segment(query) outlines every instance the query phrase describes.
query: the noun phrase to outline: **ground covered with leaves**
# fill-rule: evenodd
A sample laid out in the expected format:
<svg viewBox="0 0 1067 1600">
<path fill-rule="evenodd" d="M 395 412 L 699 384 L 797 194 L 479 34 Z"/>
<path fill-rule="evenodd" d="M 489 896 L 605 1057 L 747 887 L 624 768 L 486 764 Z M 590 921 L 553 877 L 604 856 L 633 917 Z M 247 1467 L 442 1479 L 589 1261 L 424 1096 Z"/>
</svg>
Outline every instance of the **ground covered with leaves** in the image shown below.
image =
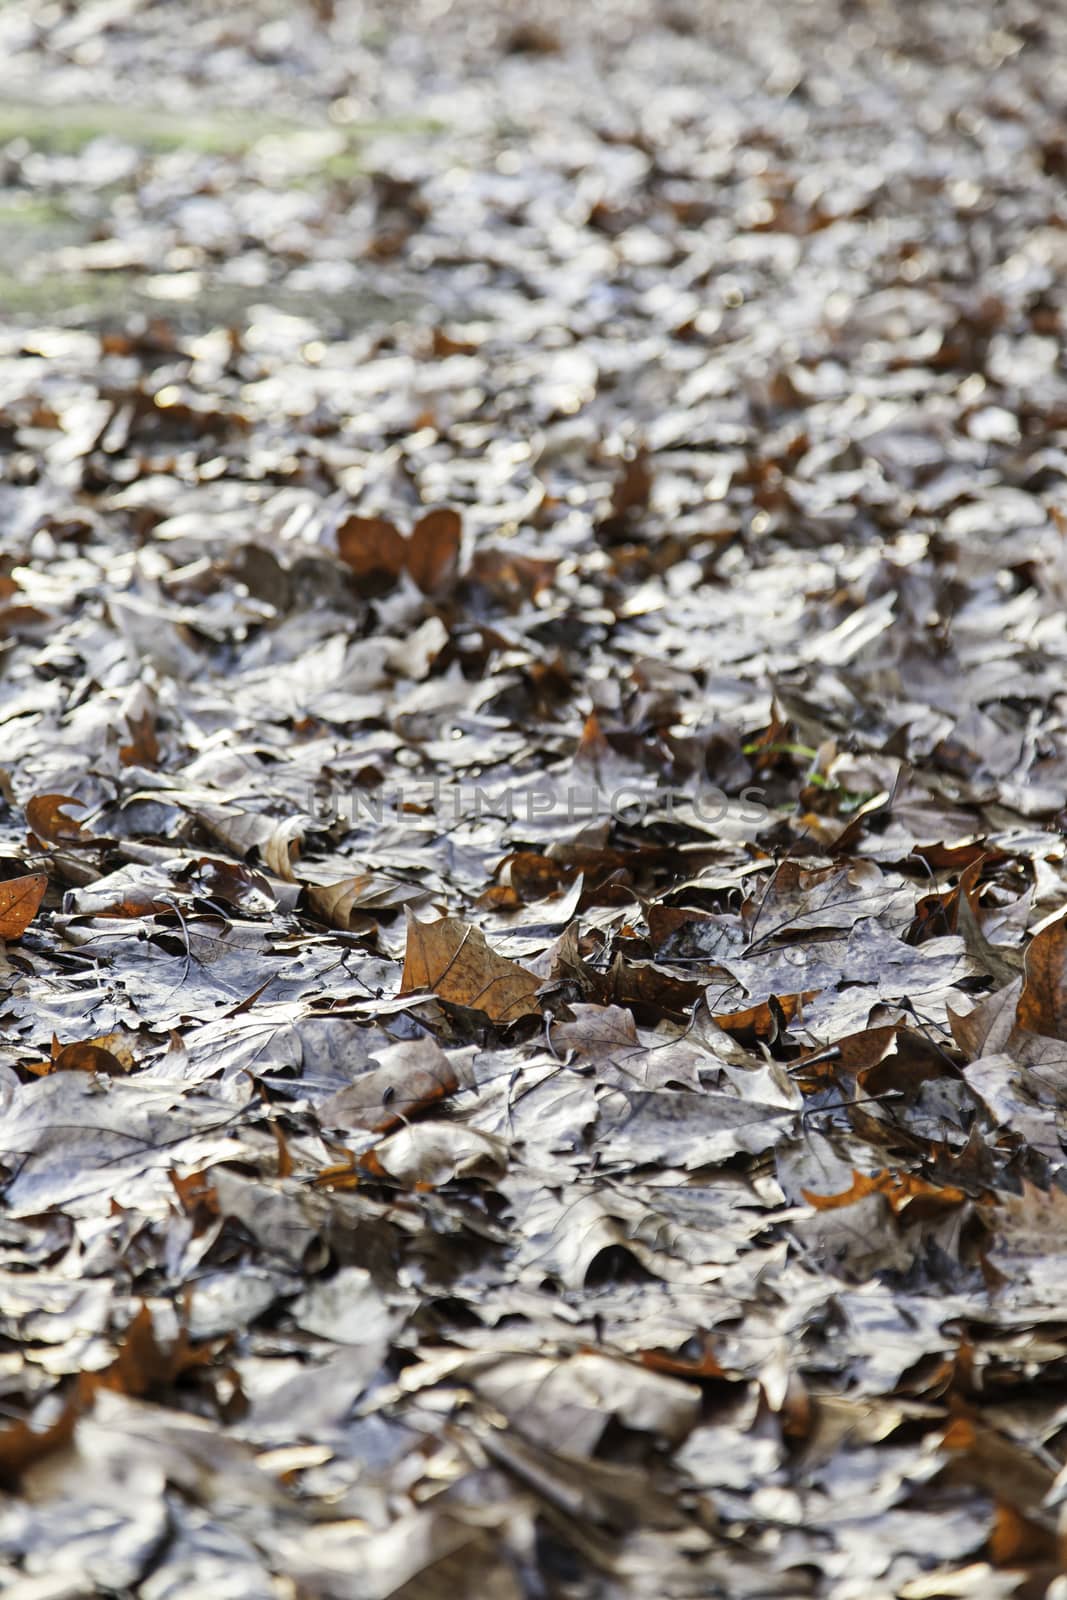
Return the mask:
<svg viewBox="0 0 1067 1600">
<path fill-rule="evenodd" d="M 2 210 L 16 237 L 0 344 L 0 1577 L 9 1600 L 438 1600 L 1063 1596 L 1060 1505 L 1067 1497 L 1067 878 L 1062 827 L 1067 801 L 1067 381 L 1063 361 L 1067 25 L 1054 6 L 621 0 L 586 7 L 429 0 L 330 6 L 17 2 L 0 7 Z"/>
</svg>

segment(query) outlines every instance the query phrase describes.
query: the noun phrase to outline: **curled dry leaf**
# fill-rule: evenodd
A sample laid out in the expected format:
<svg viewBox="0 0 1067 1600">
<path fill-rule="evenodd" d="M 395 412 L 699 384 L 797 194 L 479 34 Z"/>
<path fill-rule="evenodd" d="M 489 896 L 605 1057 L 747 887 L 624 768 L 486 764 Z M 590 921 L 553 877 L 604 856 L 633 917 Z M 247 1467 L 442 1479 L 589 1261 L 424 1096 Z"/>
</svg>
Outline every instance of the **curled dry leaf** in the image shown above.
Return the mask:
<svg viewBox="0 0 1067 1600">
<path fill-rule="evenodd" d="M 48 880 L 47 873 L 34 873 L 0 882 L 0 938 L 7 941 L 18 939 L 29 925 L 38 910 L 47 888 Z"/>
<path fill-rule="evenodd" d="M 289 818 L 286 822 L 278 823 L 260 846 L 260 852 L 264 863 L 270 872 L 285 882 L 292 883 L 296 881 L 292 863 L 299 857 L 304 837 L 304 826 L 299 818 Z"/>
<path fill-rule="evenodd" d="M 358 1127 L 385 1134 L 455 1092 L 459 1086 L 455 1071 L 444 1051 L 430 1037 L 402 1042 L 382 1051 L 378 1057 L 378 1064 L 352 1084 L 331 1097 L 318 1107 L 318 1115 L 323 1125 L 337 1128 Z"/>
<path fill-rule="evenodd" d="M 315 917 L 332 927 L 345 931 L 351 929 L 359 913 L 370 917 L 378 913 L 393 913 L 405 905 L 423 900 L 426 893 L 417 886 L 377 873 L 364 873 L 328 885 L 310 884 L 306 886 L 306 896 L 309 909 Z"/>
<path fill-rule="evenodd" d="M 45 794 L 34 796 L 26 805 L 26 815 L 29 826 L 38 839 L 47 844 L 71 843 L 85 839 L 88 835 L 81 823 L 65 814 L 67 806 L 83 807 L 84 803 L 73 797 L 60 794 Z"/>
<path fill-rule="evenodd" d="M 40 1078 L 59 1071 L 78 1071 L 109 1076 L 122 1076 L 134 1066 L 132 1054 L 118 1042 L 119 1036 L 112 1035 L 95 1040 L 71 1043 L 62 1047 L 54 1037 L 51 1058 L 46 1062 L 30 1065 L 28 1070 Z M 123 1059 L 109 1046 L 113 1043 L 123 1050 Z"/>
<path fill-rule="evenodd" d="M 405 538 L 392 522 L 383 517 L 351 515 L 337 528 L 338 553 L 352 571 L 361 589 L 368 594 L 379 593 L 393 585 L 405 569 L 423 594 L 434 595 L 450 587 L 456 576 L 461 546 L 462 526 L 460 516 L 454 509 L 443 508 L 426 513 L 416 524 L 409 538 Z"/>
<path fill-rule="evenodd" d="M 498 1177 L 507 1169 L 507 1144 L 502 1138 L 477 1128 L 442 1122 L 425 1122 L 400 1127 L 365 1157 L 362 1164 L 369 1173 L 389 1176 L 402 1183 L 418 1187 L 435 1187 L 461 1177 L 481 1176 Z"/>
<path fill-rule="evenodd" d="M 401 986 L 402 995 L 421 989 L 433 990 L 441 999 L 482 1011 L 495 1023 L 508 1023 L 539 1010 L 537 999 L 538 979 L 518 963 L 495 954 L 479 930 L 457 918 L 444 918 L 434 923 L 421 923 L 408 911 L 406 951 Z"/>
<path fill-rule="evenodd" d="M 796 994 L 772 996 L 770 1000 L 733 1013 L 713 1013 L 713 1019 L 720 1028 L 742 1040 L 761 1038 L 775 1039 L 784 1026 L 794 1021 L 801 1013 L 804 1005 L 815 998 L 819 991 L 811 990 Z"/>
<path fill-rule="evenodd" d="M 1060 1040 L 1067 1040 L 1067 917 L 1062 917 L 1035 934 L 1026 952 L 1023 985 L 1016 1008 L 1016 1021 L 1018 1026 L 1032 1033 L 1041 1034 Z"/>
<path fill-rule="evenodd" d="M 392 522 L 385 518 L 351 515 L 340 525 L 337 532 L 338 550 L 342 560 L 349 566 L 358 581 L 372 588 L 383 588 L 396 581 L 405 566 L 406 542 Z"/>
<path fill-rule="evenodd" d="M 407 566 L 413 580 L 424 594 L 432 595 L 448 588 L 454 580 L 459 563 L 462 527 L 459 514 L 451 509 L 444 508 L 426 513 L 413 528 L 407 551 Z"/>
<path fill-rule="evenodd" d="M 906 1219 L 955 1208 L 963 1204 L 967 1198 L 963 1191 L 955 1187 L 931 1184 L 913 1174 L 883 1170 L 870 1175 L 854 1172 L 851 1188 L 834 1194 L 820 1194 L 802 1190 L 803 1199 L 818 1211 L 834 1210 L 853 1205 L 873 1194 L 882 1194 L 896 1215 L 901 1215 Z"/>
</svg>

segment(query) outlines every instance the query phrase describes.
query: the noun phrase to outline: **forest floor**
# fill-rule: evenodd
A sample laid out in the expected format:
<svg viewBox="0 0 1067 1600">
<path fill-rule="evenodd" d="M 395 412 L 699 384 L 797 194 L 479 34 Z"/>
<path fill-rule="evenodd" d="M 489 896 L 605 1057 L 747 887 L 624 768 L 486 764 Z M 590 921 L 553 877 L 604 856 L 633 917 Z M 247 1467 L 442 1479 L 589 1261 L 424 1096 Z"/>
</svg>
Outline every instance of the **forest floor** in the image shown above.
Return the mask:
<svg viewBox="0 0 1067 1600">
<path fill-rule="evenodd" d="M 1067 1480 L 1067 375 L 1064 368 L 1067 15 L 1029 0 L 952 3 L 394 0 L 319 5 L 13 1 L 0 15 L 0 1217 L 0 1586 L 8 1600 L 556 1600 L 1064 1598 Z"/>
</svg>

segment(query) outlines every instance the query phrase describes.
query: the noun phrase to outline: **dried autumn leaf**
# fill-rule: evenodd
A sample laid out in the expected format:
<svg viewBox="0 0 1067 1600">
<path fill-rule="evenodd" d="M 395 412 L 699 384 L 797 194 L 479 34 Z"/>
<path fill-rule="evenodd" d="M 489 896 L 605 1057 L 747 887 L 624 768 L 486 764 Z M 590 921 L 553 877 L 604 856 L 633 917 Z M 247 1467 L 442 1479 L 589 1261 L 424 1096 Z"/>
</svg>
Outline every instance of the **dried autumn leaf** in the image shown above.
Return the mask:
<svg viewBox="0 0 1067 1600">
<path fill-rule="evenodd" d="M 372 917 L 377 913 L 396 911 L 405 905 L 425 898 L 425 892 L 417 886 L 377 873 L 364 873 L 328 885 L 308 884 L 306 888 L 308 907 L 315 917 L 328 925 L 343 931 L 349 931 L 356 921 L 363 921 L 356 914 Z"/>
<path fill-rule="evenodd" d="M 830 1211 L 853 1205 L 872 1194 L 882 1194 L 896 1215 L 912 1218 L 919 1214 L 929 1215 L 931 1211 L 942 1211 L 955 1208 L 965 1202 L 967 1196 L 959 1188 L 931 1184 L 913 1174 L 892 1172 L 886 1169 L 869 1175 L 853 1171 L 853 1184 L 847 1190 L 827 1195 L 801 1190 L 804 1200 L 818 1211 Z"/>
<path fill-rule="evenodd" d="M 45 794 L 32 797 L 26 807 L 26 816 L 29 826 L 38 839 L 49 844 L 68 843 L 86 838 L 86 831 L 79 822 L 65 814 L 65 808 L 70 806 L 81 807 L 85 804 L 74 797 L 57 794 Z"/>
<path fill-rule="evenodd" d="M 439 509 L 426 514 L 415 524 L 407 548 L 407 566 L 412 579 L 424 594 L 431 595 L 447 588 L 454 579 L 459 561 L 462 527 L 459 513 L 450 509 Z"/>
<path fill-rule="evenodd" d="M 0 940 L 14 940 L 20 937 L 35 915 L 46 892 L 48 881 L 47 873 L 35 873 L 0 882 Z"/>
<path fill-rule="evenodd" d="M 399 577 L 405 566 L 407 543 L 391 521 L 386 518 L 351 515 L 340 525 L 337 532 L 338 550 L 341 558 L 351 569 L 358 581 L 374 588 L 387 587 Z"/>
<path fill-rule="evenodd" d="M 406 951 L 400 993 L 405 994 L 421 989 L 430 989 L 442 999 L 482 1011 L 495 1022 L 508 1023 L 539 1010 L 536 997 L 538 979 L 524 967 L 495 953 L 479 930 L 457 918 L 444 918 L 434 923 L 421 923 L 408 911 Z"/>
<path fill-rule="evenodd" d="M 1016 1024 L 1025 1030 L 1067 1042 L 1067 917 L 1062 917 L 1035 935 L 1026 952 L 1023 987 L 1016 1008 Z"/>
<path fill-rule="evenodd" d="M 629 513 L 646 510 L 650 500 L 653 484 L 653 477 L 647 452 L 642 448 L 630 459 L 624 462 L 613 487 L 610 515 L 605 526 L 622 523 Z"/>
<path fill-rule="evenodd" d="M 496 547 L 484 547 L 475 553 L 470 565 L 470 581 L 473 586 L 484 590 L 494 599 L 513 611 L 518 610 L 524 601 L 533 599 L 553 582 L 559 562 L 553 560 L 536 558 Z"/>
<path fill-rule="evenodd" d="M 109 1076 L 121 1076 L 130 1069 L 112 1051 L 94 1042 L 75 1042 L 58 1048 L 58 1041 L 54 1041 L 52 1057 L 49 1061 L 30 1065 L 28 1070 L 36 1076 L 45 1076 L 58 1071 L 78 1071 Z"/>
<path fill-rule="evenodd" d="M 325 1125 L 339 1128 L 358 1127 L 381 1133 L 389 1132 L 456 1091 L 460 1084 L 445 1052 L 431 1038 L 404 1041 L 382 1051 L 377 1066 L 318 1106 L 318 1116 Z"/>
<path fill-rule="evenodd" d="M 82 1374 L 72 1395 L 52 1424 L 42 1429 L 35 1429 L 27 1420 L 19 1420 L 0 1431 L 0 1481 L 10 1489 L 15 1487 L 23 1472 L 50 1454 L 67 1446 L 73 1436 L 75 1426 L 91 1395 L 90 1376 Z"/>
<path fill-rule="evenodd" d="M 477 1128 L 433 1121 L 400 1126 L 362 1160 L 363 1168 L 374 1176 L 387 1176 L 418 1189 L 437 1187 L 459 1177 L 482 1176 L 496 1178 L 506 1171 L 508 1162 L 507 1142 L 498 1136 Z"/>
<path fill-rule="evenodd" d="M 744 1041 L 760 1038 L 774 1039 L 778 1036 L 782 1023 L 791 1023 L 799 1014 L 804 1004 L 816 997 L 818 990 L 810 990 L 802 993 L 779 996 L 740 1011 L 731 1013 L 713 1013 L 713 1020 L 723 1030 Z"/>
<path fill-rule="evenodd" d="M 115 1361 L 100 1371 L 81 1371 L 58 1418 L 46 1429 L 36 1430 L 26 1420 L 20 1420 L 0 1432 L 0 1481 L 13 1488 L 25 1470 L 70 1443 L 78 1419 L 90 1409 L 99 1390 L 108 1390 L 141 1398 L 169 1385 L 189 1368 L 210 1362 L 218 1349 L 217 1344 L 191 1348 L 186 1330 L 182 1328 L 176 1341 L 169 1348 L 160 1345 L 156 1338 L 152 1316 L 148 1306 L 144 1304 L 125 1330 Z"/>
<path fill-rule="evenodd" d="M 136 717 L 127 715 L 131 743 L 119 747 L 119 756 L 123 765 L 137 765 L 150 768 L 158 765 L 160 749 L 155 729 L 155 720 L 152 711 L 146 710 Z"/>
</svg>

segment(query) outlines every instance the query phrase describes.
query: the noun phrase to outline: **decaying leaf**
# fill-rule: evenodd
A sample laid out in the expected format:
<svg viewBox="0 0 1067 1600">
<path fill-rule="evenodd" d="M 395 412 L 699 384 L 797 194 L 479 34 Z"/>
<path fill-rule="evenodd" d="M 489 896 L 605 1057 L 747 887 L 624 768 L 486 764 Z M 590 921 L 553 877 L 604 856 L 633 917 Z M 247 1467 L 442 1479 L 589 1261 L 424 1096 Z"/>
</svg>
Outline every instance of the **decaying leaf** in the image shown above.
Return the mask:
<svg viewBox="0 0 1067 1600">
<path fill-rule="evenodd" d="M 1021 0 L 897 6 L 841 0 L 506 5 L 505 0 L 312 0 L 308 6 L 21 2 L 0 7 L 4 286 L 0 305 L 0 1590 L 18 1600 L 102 1594 L 152 1600 L 526 1600 L 867 1600 L 1037 1600 L 1063 1586 L 1067 1440 L 1067 645 L 1067 263 L 1064 8 Z"/>
<path fill-rule="evenodd" d="M 381 1051 L 376 1058 L 376 1063 L 353 1084 L 332 1096 L 319 1106 L 318 1115 L 324 1127 L 340 1128 L 359 1127 L 378 1132 L 388 1132 L 455 1092 L 459 1085 L 455 1070 L 446 1055 L 432 1039 L 425 1038 L 396 1044 Z"/>
<path fill-rule="evenodd" d="M 123 1060 L 106 1045 L 116 1041 L 111 1039 L 69 1043 L 62 1047 L 54 1036 L 50 1061 L 39 1064 L 30 1064 L 27 1069 L 36 1076 L 43 1076 L 53 1072 L 74 1071 L 112 1075 L 120 1075 L 128 1071 L 132 1065 L 132 1057 Z"/>
<path fill-rule="evenodd" d="M 339 526 L 337 536 L 339 554 L 359 583 L 372 593 L 393 584 L 406 569 L 423 594 L 435 595 L 448 589 L 456 579 L 461 543 L 461 519 L 456 511 L 446 508 L 428 512 L 415 523 L 408 539 L 387 518 L 350 515 Z"/>
<path fill-rule="evenodd" d="M 306 892 L 309 909 L 321 921 L 336 928 L 345 930 L 353 928 L 361 914 L 372 921 L 376 914 L 396 913 L 405 906 L 423 901 L 427 896 L 417 885 L 399 881 L 383 874 L 365 873 L 330 884 L 307 884 Z"/>
</svg>

